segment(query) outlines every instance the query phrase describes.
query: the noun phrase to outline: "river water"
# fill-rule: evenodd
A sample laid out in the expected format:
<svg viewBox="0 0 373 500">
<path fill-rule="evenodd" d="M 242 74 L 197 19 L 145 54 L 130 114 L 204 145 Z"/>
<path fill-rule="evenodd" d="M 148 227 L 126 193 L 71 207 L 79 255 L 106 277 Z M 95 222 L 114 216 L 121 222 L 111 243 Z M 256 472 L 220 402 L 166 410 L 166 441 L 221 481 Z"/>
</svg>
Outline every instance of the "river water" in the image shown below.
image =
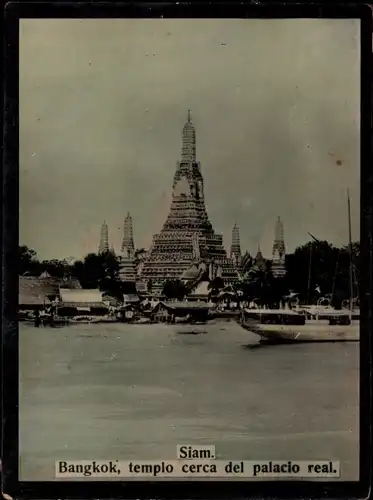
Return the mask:
<svg viewBox="0 0 373 500">
<path fill-rule="evenodd" d="M 182 335 L 183 325 L 138 325 L 112 324 L 71 326 L 62 328 L 36 328 L 20 323 L 20 480 L 54 480 L 54 460 L 130 459 L 175 460 L 177 444 L 215 445 L 218 460 L 335 460 L 341 463 L 341 480 L 358 480 L 358 419 L 359 390 L 358 343 L 336 343 L 302 344 L 258 347 L 257 337 L 233 322 L 220 322 L 197 328 L 207 333 L 196 335 Z"/>
</svg>

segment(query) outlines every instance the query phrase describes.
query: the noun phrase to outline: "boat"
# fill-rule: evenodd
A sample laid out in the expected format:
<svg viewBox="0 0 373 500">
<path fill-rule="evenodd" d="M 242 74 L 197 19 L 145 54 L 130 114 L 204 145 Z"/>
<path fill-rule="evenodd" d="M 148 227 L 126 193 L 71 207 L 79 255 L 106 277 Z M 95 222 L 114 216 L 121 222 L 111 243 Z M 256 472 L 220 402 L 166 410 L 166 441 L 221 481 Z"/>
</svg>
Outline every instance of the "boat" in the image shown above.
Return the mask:
<svg viewBox="0 0 373 500">
<path fill-rule="evenodd" d="M 142 316 L 138 318 L 133 320 L 132 323 L 133 324 L 151 324 L 151 319 L 143 316 Z"/>
<path fill-rule="evenodd" d="M 298 306 L 294 309 L 280 309 L 276 310 L 256 309 L 247 309 L 243 312 L 240 322 L 242 327 L 258 335 L 263 339 L 277 343 L 300 342 L 333 342 L 360 341 L 360 308 L 354 308 L 352 273 L 352 251 L 351 230 L 350 199 L 348 194 L 349 241 L 350 259 L 350 297 L 348 303 L 348 309 L 336 310 L 330 304 L 322 305 L 323 299 L 315 306 Z"/>
<path fill-rule="evenodd" d="M 328 318 L 324 316 L 323 319 L 309 319 L 302 313 L 290 310 L 265 310 L 267 309 L 257 310 L 253 309 L 244 311 L 242 320 L 240 324 L 245 329 L 260 336 L 261 338 L 275 343 L 304 342 L 323 342 L 327 341 L 331 342 L 342 341 L 359 341 L 359 320 L 350 320 L 350 316 L 343 311 L 333 311 Z"/>
</svg>

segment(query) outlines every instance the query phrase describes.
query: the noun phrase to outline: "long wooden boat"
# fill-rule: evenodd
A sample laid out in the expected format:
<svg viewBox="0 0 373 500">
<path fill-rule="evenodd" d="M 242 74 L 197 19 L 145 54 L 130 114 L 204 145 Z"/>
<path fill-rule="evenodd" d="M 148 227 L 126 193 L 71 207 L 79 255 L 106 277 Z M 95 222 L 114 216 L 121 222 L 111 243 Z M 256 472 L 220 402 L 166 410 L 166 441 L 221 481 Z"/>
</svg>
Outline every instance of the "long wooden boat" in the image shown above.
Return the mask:
<svg viewBox="0 0 373 500">
<path fill-rule="evenodd" d="M 347 190 L 348 219 L 349 249 L 350 264 L 349 269 L 349 283 L 350 287 L 349 300 L 349 309 L 337 311 L 330 307 L 323 307 L 317 306 L 313 312 L 314 306 L 303 308 L 306 310 L 245 310 L 241 324 L 246 329 L 258 335 L 264 339 L 277 342 L 323 342 L 360 341 L 360 312 L 353 309 L 353 275 L 351 225 L 350 200 L 349 194 Z"/>
<path fill-rule="evenodd" d="M 307 319 L 306 316 L 297 312 L 286 310 L 245 310 L 241 323 L 242 327 L 251 332 L 258 335 L 263 339 L 278 343 L 301 342 L 323 342 L 360 341 L 360 321 L 352 319 L 342 311 L 334 311 L 329 318 L 319 319 Z"/>
</svg>

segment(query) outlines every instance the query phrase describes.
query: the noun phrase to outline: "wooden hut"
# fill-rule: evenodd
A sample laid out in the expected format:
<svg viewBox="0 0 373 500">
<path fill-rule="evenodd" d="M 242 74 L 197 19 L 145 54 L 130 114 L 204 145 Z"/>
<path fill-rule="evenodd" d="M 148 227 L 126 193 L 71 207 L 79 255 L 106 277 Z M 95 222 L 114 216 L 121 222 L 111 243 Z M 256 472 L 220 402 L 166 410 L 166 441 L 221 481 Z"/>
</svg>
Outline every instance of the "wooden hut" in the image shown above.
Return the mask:
<svg viewBox="0 0 373 500">
<path fill-rule="evenodd" d="M 132 306 L 138 305 L 140 304 L 140 300 L 138 295 L 136 294 L 124 294 L 123 297 L 123 304 L 126 305 L 134 305 Z"/>
<path fill-rule="evenodd" d="M 94 289 L 93 290 L 77 289 L 67 289 L 61 288 L 59 292 L 59 300 L 57 306 L 59 316 L 103 316 L 107 314 L 110 308 L 103 302 L 102 291 Z"/>
<path fill-rule="evenodd" d="M 42 309 L 46 306 L 50 304 L 50 301 L 46 294 L 46 290 L 44 288 L 42 283 L 36 277 L 26 276 L 19 276 L 19 310 L 25 311 L 29 310 Z"/>
<path fill-rule="evenodd" d="M 210 306 L 203 302 L 171 302 L 161 301 L 153 310 L 151 316 L 152 320 L 156 322 L 162 322 L 173 323 L 181 319 L 187 320 L 189 322 L 207 322 Z"/>
<path fill-rule="evenodd" d="M 51 300 L 53 300 L 57 297 L 59 293 L 60 283 L 61 279 L 60 278 L 52 277 L 49 273 L 45 271 L 39 276 L 38 280 L 42 287 L 46 296 Z"/>
<path fill-rule="evenodd" d="M 38 278 L 43 287 L 46 294 L 51 301 L 58 297 L 60 288 L 65 289 L 82 289 L 80 282 L 75 278 L 66 278 L 52 277 L 46 270 Z"/>
</svg>

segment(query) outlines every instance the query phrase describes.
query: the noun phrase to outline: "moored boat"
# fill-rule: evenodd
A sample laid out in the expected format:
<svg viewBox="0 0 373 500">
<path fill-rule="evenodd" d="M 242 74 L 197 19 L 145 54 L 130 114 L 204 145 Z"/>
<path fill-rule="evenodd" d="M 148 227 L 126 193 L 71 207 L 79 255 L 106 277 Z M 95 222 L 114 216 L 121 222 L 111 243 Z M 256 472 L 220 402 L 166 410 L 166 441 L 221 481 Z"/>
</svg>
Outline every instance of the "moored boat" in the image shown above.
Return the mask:
<svg viewBox="0 0 373 500">
<path fill-rule="evenodd" d="M 342 311 L 333 311 L 328 318 L 323 315 L 323 319 L 307 319 L 306 315 L 290 310 L 263 310 L 246 310 L 243 315 L 241 326 L 264 339 L 279 343 L 297 342 L 352 341 L 359 341 L 360 336 L 359 329 L 359 321 L 350 319 L 350 316 Z"/>
<path fill-rule="evenodd" d="M 297 305 L 295 309 L 265 310 L 248 309 L 244 311 L 241 324 L 244 328 L 260 336 L 264 339 L 276 342 L 313 342 L 360 341 L 360 310 L 354 307 L 353 290 L 353 272 L 351 226 L 350 201 L 349 192 L 347 192 L 348 212 L 349 250 L 350 263 L 349 268 L 349 279 L 350 291 L 348 303 L 348 309 L 336 310 L 331 305 L 331 301 L 327 299 L 327 305 L 321 305 L 326 300 L 320 299 L 317 306 L 308 305 L 302 306 Z"/>
</svg>

